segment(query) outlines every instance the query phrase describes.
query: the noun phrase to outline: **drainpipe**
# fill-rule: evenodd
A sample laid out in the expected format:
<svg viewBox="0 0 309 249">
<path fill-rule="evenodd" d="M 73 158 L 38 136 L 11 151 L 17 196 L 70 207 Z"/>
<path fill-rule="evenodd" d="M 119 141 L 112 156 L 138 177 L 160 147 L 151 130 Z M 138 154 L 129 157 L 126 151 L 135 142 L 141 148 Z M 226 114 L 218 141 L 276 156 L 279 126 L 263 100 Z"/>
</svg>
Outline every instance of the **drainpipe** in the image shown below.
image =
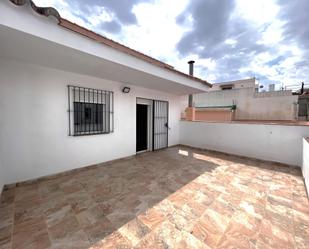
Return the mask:
<svg viewBox="0 0 309 249">
<path fill-rule="evenodd" d="M 195 61 L 192 60 L 188 62 L 189 66 L 189 75 L 193 76 L 194 70 L 194 65 Z M 189 94 L 188 103 L 188 107 L 193 107 L 193 95 L 191 94 Z"/>
</svg>

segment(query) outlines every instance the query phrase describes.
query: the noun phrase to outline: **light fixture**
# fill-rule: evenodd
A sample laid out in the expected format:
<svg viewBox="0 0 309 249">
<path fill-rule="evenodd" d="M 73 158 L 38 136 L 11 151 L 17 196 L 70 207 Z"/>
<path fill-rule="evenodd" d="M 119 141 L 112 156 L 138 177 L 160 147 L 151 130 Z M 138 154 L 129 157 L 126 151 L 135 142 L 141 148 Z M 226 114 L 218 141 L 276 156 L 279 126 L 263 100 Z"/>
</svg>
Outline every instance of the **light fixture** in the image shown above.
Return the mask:
<svg viewBox="0 0 309 249">
<path fill-rule="evenodd" d="M 123 93 L 129 93 L 130 91 L 130 87 L 124 87 L 122 90 Z"/>
</svg>

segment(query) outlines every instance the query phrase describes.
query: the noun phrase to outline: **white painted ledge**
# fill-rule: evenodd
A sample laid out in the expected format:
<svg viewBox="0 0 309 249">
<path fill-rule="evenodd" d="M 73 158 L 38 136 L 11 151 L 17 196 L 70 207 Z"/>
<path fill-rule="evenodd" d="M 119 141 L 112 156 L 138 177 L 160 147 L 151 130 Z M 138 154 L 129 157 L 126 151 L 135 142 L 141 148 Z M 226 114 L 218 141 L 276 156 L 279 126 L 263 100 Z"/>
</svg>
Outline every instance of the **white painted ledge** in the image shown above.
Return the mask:
<svg viewBox="0 0 309 249">
<path fill-rule="evenodd" d="M 302 154 L 302 146 L 303 137 L 307 137 L 309 134 L 309 126 L 296 126 L 257 124 L 239 123 L 216 123 L 180 121 L 180 143 L 186 145 L 205 149 L 214 150 L 237 155 L 250 157 L 263 160 L 278 162 L 300 167 L 303 161 Z"/>
</svg>

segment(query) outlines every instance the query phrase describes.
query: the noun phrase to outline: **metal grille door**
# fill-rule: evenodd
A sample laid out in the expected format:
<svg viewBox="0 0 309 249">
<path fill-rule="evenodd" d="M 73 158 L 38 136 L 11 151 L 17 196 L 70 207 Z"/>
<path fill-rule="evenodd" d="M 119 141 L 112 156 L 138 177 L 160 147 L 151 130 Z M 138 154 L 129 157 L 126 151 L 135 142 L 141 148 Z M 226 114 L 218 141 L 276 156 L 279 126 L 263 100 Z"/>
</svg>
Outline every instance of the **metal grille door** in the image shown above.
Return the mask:
<svg viewBox="0 0 309 249">
<path fill-rule="evenodd" d="M 156 150 L 168 147 L 168 102 L 166 101 L 162 101 L 154 100 L 153 103 L 153 150 Z"/>
</svg>

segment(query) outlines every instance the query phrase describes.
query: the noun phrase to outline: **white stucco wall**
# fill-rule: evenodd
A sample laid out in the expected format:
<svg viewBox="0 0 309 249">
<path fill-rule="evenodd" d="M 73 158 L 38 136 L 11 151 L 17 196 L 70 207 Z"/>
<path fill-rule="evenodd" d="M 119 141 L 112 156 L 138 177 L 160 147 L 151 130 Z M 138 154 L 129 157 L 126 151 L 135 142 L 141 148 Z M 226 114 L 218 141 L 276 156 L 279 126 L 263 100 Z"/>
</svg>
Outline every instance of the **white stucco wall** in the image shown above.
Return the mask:
<svg viewBox="0 0 309 249">
<path fill-rule="evenodd" d="M 309 135 L 309 126 L 291 126 L 275 125 L 253 124 L 219 123 L 194 122 L 180 121 L 180 143 L 185 145 L 224 152 L 239 155 L 265 160 L 267 160 L 300 166 L 302 165 L 302 139 Z"/>
<path fill-rule="evenodd" d="M 5 181 L 4 176 L 4 171 L 2 167 L 1 160 L 0 163 L 0 196 L 1 194 L 3 189 L 4 183 L 4 179 Z"/>
<path fill-rule="evenodd" d="M 1 154 L 2 156 L 1 148 L 2 148 L 0 145 L 0 195 L 1 195 L 3 188 L 3 187 L 5 183 L 5 173 L 2 161 L 2 157 Z M 1 128 L 2 127 L 3 127 L 4 120 L 1 117 L 0 120 L 0 144 L 3 139 L 3 132 Z M 0 116 L 1 114 L 1 98 L 0 100 Z M 1 90 L 1 86 L 0 84 L 0 88 Z"/>
<path fill-rule="evenodd" d="M 179 144 L 179 121 L 180 117 L 179 96 L 132 86 L 130 94 L 123 94 L 121 90 L 122 84 L 101 79 L 27 64 L 21 64 L 16 62 L 0 60 L 0 99 L 1 127 L 0 154 L 2 165 L 5 169 L 4 183 L 6 184 L 38 177 L 123 157 L 134 155 L 136 146 L 136 97 L 142 97 L 169 101 L 169 146 Z M 114 91 L 114 134 L 73 137 L 68 136 L 68 103 L 67 88 L 68 84 Z"/>
<path fill-rule="evenodd" d="M 307 191 L 309 194 L 309 138 L 303 138 L 303 155 L 302 170 L 303 176 L 305 180 Z"/>
<path fill-rule="evenodd" d="M 195 106 L 217 106 L 232 105 L 234 101 L 237 107 L 236 114 L 236 120 L 247 120 L 251 119 L 260 120 L 294 120 L 297 114 L 297 106 L 298 96 L 293 96 L 291 92 L 287 91 L 259 93 L 255 93 L 254 88 L 245 88 L 241 89 L 237 89 L 221 91 L 216 91 L 194 95 L 194 100 Z"/>
</svg>

